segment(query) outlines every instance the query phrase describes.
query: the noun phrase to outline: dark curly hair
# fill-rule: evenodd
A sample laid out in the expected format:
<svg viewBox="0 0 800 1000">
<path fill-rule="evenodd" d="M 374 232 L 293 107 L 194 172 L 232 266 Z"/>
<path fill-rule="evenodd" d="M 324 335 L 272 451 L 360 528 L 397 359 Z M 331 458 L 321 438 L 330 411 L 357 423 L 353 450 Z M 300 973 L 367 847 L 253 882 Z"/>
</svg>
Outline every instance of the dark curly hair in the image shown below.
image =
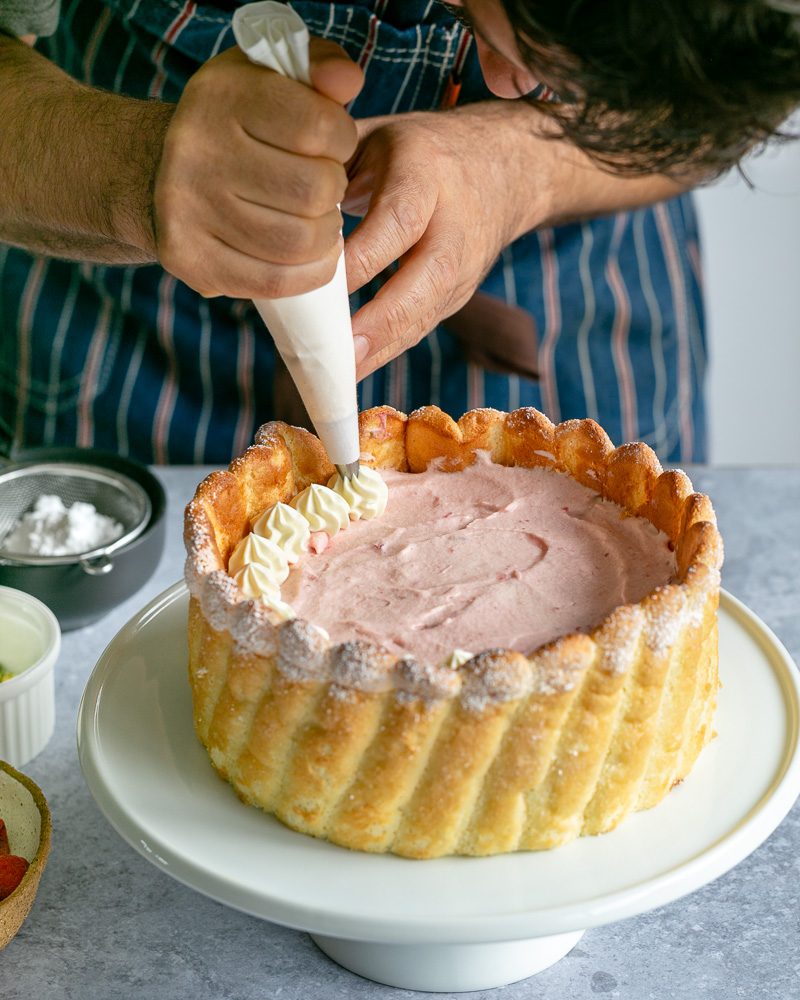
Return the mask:
<svg viewBox="0 0 800 1000">
<path fill-rule="evenodd" d="M 557 123 L 559 134 L 613 171 L 631 173 L 662 172 L 676 176 L 718 173 L 739 161 L 743 154 L 773 135 L 792 139 L 779 126 L 800 102 L 800 0 L 500 0 L 513 28 L 520 51 L 533 72 L 559 94 L 560 102 L 531 101 Z"/>
</svg>

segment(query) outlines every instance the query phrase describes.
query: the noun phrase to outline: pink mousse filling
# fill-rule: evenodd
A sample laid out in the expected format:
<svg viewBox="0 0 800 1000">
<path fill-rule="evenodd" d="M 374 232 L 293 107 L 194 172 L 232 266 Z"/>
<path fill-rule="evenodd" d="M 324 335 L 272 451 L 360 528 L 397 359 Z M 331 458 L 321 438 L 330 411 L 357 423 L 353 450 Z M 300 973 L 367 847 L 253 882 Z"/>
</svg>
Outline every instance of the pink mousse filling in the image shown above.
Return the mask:
<svg viewBox="0 0 800 1000">
<path fill-rule="evenodd" d="M 446 473 L 433 469 L 417 474 L 382 471 L 390 492 L 385 514 L 373 520 L 353 522 L 318 555 L 308 554 L 286 580 L 281 593 L 299 616 L 325 628 L 335 643 L 360 638 L 383 646 L 395 653 L 435 664 L 459 647 L 474 653 L 497 646 L 528 652 L 568 632 L 592 627 L 618 605 L 635 602 L 673 577 L 676 564 L 667 537 L 643 518 L 632 517 L 567 476 L 549 470 L 500 467 L 482 460 L 462 472 Z"/>
</svg>

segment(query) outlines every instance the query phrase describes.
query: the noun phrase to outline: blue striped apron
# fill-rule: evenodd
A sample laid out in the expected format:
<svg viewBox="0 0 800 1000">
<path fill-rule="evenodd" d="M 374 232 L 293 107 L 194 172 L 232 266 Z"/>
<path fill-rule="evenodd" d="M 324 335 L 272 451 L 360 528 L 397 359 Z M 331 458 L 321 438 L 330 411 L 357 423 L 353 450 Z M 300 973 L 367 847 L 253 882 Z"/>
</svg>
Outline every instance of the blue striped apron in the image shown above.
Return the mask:
<svg viewBox="0 0 800 1000">
<path fill-rule="evenodd" d="M 637 438 L 649 442 L 664 460 L 686 463 L 705 460 L 703 382 L 705 355 L 697 231 L 690 197 L 684 196 L 650 208 L 529 234 L 506 249 L 483 283 L 482 290 L 527 311 L 533 321 L 538 378 L 486 370 L 466 358 L 461 340 L 443 327 L 360 384 L 361 406 L 387 403 L 406 411 L 432 401 L 456 416 L 468 408 L 537 406 L 554 420 L 590 416 L 602 423 L 615 442 Z M 158 463 L 225 462 L 245 448 L 259 424 L 275 416 L 273 388 L 275 361 L 270 340 L 251 304 L 224 298 L 205 300 L 157 266 L 115 267 L 63 262 L 0 246 L 0 453 L 23 444 L 56 443 L 103 447 Z M 50 58 L 83 82 L 137 97 L 175 101 L 197 65 L 234 43 L 229 22 L 235 3 L 204 4 L 174 0 L 66 0 L 58 32 L 39 46 Z M 460 104 L 488 98 L 470 36 L 437 3 L 415 0 L 356 0 L 350 3 L 295 2 L 312 33 L 337 40 L 366 71 L 366 85 L 350 110 L 357 117 L 439 108 L 456 62 L 463 65 Z M 375 291 L 376 283 L 353 298 L 353 308 Z"/>
</svg>

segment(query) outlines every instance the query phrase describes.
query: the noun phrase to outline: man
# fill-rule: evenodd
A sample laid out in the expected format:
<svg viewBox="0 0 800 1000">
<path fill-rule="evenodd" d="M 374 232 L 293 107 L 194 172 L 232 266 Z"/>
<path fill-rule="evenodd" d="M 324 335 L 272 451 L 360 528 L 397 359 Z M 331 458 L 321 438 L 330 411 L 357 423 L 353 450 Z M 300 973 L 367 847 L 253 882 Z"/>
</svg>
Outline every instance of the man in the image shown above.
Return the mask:
<svg viewBox="0 0 800 1000">
<path fill-rule="evenodd" d="M 315 36 L 311 90 L 250 64 L 232 47 L 231 3 L 69 0 L 41 55 L 11 37 L 0 39 L 0 237 L 17 248 L 5 250 L 0 281 L 0 449 L 37 442 L 95 444 L 158 461 L 223 461 L 244 448 L 260 421 L 293 412 L 284 374 L 248 299 L 296 293 L 327 281 L 339 251 L 338 204 L 363 220 L 346 239 L 348 278 L 359 308 L 353 320 L 363 406 L 387 402 L 404 409 L 432 401 L 455 414 L 473 405 L 538 405 L 554 419 L 588 415 L 599 419 L 615 439 L 644 438 L 666 459 L 690 461 L 704 458 L 702 383 L 704 356 L 695 223 L 685 190 L 768 135 L 800 98 L 800 35 L 786 6 L 757 0 L 573 3 L 474 0 L 466 6 L 396 0 L 293 4 Z M 43 28 L 0 18 L 0 26 L 21 35 Z"/>
</svg>

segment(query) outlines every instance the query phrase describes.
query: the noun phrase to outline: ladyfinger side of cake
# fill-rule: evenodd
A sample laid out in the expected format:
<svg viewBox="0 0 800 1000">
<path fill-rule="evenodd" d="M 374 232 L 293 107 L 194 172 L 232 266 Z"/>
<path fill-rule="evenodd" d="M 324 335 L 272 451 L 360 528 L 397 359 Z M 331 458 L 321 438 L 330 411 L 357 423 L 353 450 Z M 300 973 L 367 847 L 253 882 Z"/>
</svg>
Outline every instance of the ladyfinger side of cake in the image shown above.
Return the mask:
<svg viewBox="0 0 800 1000">
<path fill-rule="evenodd" d="M 353 848 L 421 858 L 547 848 L 615 827 L 629 812 L 654 805 L 687 774 L 710 737 L 718 684 L 716 615 L 722 547 L 710 502 L 678 471 L 663 472 L 652 450 L 640 443 L 614 448 L 600 426 L 589 420 L 553 424 L 537 410 L 472 411 L 456 422 L 432 406 L 408 416 L 383 406 L 360 415 L 364 482 L 339 483 L 319 441 L 307 432 L 278 423 L 265 425 L 247 453 L 201 483 L 186 513 L 190 670 L 196 730 L 215 767 L 242 797 L 295 829 Z M 652 549 L 652 576 L 617 573 L 610 588 L 606 563 L 639 563 Z M 570 594 L 581 594 L 589 621 L 568 606 Z M 389 507 L 383 512 L 379 479 L 389 483 Z M 552 567 L 561 550 L 572 577 Z M 537 503 L 547 517 L 527 523 Z"/>
</svg>

